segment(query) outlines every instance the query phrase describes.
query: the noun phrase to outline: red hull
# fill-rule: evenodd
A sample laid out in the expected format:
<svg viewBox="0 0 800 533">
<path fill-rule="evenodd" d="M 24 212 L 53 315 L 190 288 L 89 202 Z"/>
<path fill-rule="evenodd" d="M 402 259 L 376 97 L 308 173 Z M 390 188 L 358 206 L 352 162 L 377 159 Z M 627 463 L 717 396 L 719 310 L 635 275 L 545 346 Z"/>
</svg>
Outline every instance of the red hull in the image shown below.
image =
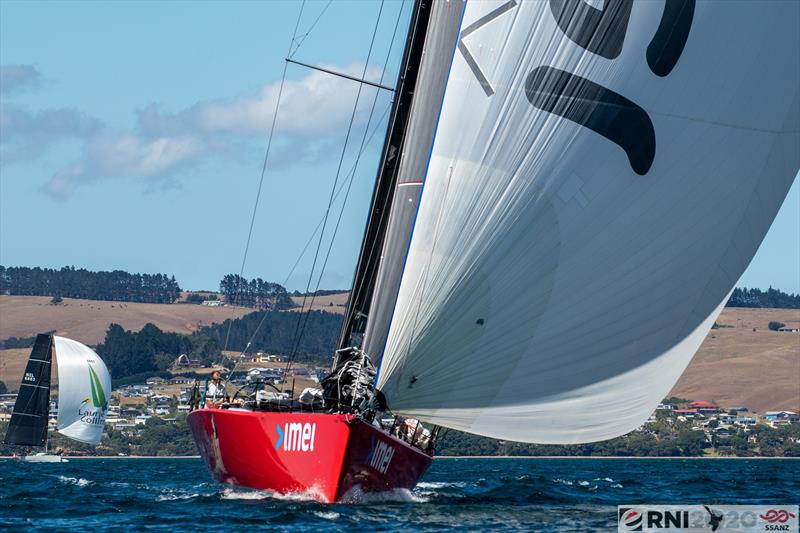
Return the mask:
<svg viewBox="0 0 800 533">
<path fill-rule="evenodd" d="M 307 492 L 324 502 L 336 502 L 356 485 L 365 491 L 382 491 L 400 488 L 412 489 L 431 464 L 431 457 L 406 443 L 350 415 L 267 412 L 208 408 L 194 411 L 186 417 L 199 451 L 214 478 L 219 482 L 281 493 Z"/>
</svg>

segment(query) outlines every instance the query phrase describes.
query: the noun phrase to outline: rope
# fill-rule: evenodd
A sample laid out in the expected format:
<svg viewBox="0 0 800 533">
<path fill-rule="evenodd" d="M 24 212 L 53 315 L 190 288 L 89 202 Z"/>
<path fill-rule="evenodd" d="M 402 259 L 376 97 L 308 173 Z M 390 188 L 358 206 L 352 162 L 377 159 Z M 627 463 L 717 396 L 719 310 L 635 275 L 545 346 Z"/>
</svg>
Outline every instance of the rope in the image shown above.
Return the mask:
<svg viewBox="0 0 800 533">
<path fill-rule="evenodd" d="M 283 283 L 284 287 L 286 285 L 322 225 L 324 220 L 324 215 L 307 241 L 286 278 Z M 357 157 L 361 156 L 373 139 L 381 124 L 391 108 L 391 106 L 387 106 L 370 134 L 368 140 Z M 259 323 L 245 346 L 251 345 L 264 323 L 269 313 L 265 311 Z M 354 179 L 358 159 L 348 172 L 350 184 Z M 348 181 L 343 181 L 336 193 L 335 200 L 340 195 L 342 191 L 348 183 Z"/>
<path fill-rule="evenodd" d="M 284 381 L 296 356 L 300 341 L 311 312 L 317 288 L 314 292 L 307 313 L 303 312 L 313 278 L 329 215 L 333 201 L 333 197 L 338 181 L 358 106 L 363 88 L 363 84 L 359 84 L 358 90 L 348 126 L 344 144 L 342 149 L 332 190 L 315 253 L 308 281 L 295 330 L 289 362 L 284 369 Z M 373 32 L 361 78 L 365 77 L 369 64 L 385 2 L 382 0 Z M 331 247 L 335 238 L 349 191 L 349 187 L 331 238 Z M 317 287 L 318 288 L 330 251 L 330 246 L 325 259 L 325 263 L 320 271 Z M 370 118 L 374 110 L 375 105 L 373 102 Z M 301 321 L 303 325 L 301 330 Z"/>
<path fill-rule="evenodd" d="M 333 0 L 328 0 L 327 4 L 326 4 L 317 17 L 306 32 L 299 38 L 293 51 L 292 51 L 290 46 L 290 52 L 287 57 L 291 58 L 296 54 L 300 47 L 320 20 L 331 4 Z M 295 39 L 293 37 L 293 44 L 295 43 Z"/>
<path fill-rule="evenodd" d="M 277 120 L 278 112 L 285 82 L 288 65 L 285 61 L 284 66 L 275 107 L 268 137 L 267 145 L 259 180 L 255 201 L 252 212 L 249 228 L 237 283 L 236 294 L 238 295 L 240 291 L 240 285 L 245 266 L 250 245 L 256 216 L 268 161 L 274 135 L 274 131 Z M 291 40 L 289 46 L 289 53 L 295 41 L 305 5 L 305 0 L 301 4 Z M 233 311 L 229 321 L 223 351 L 227 351 L 233 319 Z"/>
<path fill-rule="evenodd" d="M 308 310 L 305 314 L 302 327 L 293 347 L 289 362 L 286 367 L 286 373 L 290 370 L 293 363 L 312 310 L 314 301 L 332 250 L 333 246 L 346 205 L 352 183 L 351 179 L 345 194 L 345 198 L 342 204 L 325 257 L 312 297 Z M 403 0 L 395 24 L 393 33 L 383 66 L 380 81 L 382 83 L 385 76 L 397 32 L 405 3 L 405 0 Z M 361 146 L 359 150 L 359 154 L 354 164 L 354 172 L 360 160 L 360 155 L 364 150 L 368 128 L 372 120 L 379 93 L 380 92 L 376 91 L 372 104 L 370 113 L 365 131 L 361 141 Z M 371 44 L 367 62 L 371 54 L 372 44 Z M 374 43 L 375 34 L 373 34 L 373 41 Z M 375 30 L 377 31 L 377 22 Z"/>
</svg>

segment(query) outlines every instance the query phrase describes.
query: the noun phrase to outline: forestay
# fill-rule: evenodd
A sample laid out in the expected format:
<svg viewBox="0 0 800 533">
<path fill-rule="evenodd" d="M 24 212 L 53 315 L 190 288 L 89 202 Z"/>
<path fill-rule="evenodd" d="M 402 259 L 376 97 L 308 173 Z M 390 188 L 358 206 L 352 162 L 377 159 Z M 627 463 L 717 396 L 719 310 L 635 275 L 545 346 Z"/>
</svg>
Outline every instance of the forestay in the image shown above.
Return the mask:
<svg viewBox="0 0 800 533">
<path fill-rule="evenodd" d="M 409 251 L 377 380 L 393 411 L 452 428 L 503 439 L 547 443 L 575 443 L 607 439 L 637 428 L 669 391 L 691 359 L 767 231 L 796 174 L 800 160 L 800 61 L 800 2 L 734 2 L 677 0 L 638 2 L 557 0 L 528 2 L 502 1 L 468 2 L 451 68 Z"/>
<path fill-rule="evenodd" d="M 90 348 L 76 341 L 61 337 L 53 336 L 58 365 L 59 387 L 58 420 L 57 428 L 59 432 L 75 440 L 96 445 L 100 442 L 105 422 L 111 390 L 111 378 L 106 366 L 100 357 Z"/>
</svg>

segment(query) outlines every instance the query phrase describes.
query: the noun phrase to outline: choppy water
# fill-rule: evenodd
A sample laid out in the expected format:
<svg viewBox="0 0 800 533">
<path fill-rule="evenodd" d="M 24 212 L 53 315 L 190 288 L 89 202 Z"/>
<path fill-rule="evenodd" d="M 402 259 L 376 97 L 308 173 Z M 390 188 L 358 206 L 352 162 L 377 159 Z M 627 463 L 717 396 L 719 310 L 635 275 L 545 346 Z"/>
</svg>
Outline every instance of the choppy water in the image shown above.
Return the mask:
<svg viewBox="0 0 800 533">
<path fill-rule="evenodd" d="M 527 531 L 595 531 L 616 530 L 616 505 L 634 503 L 797 504 L 800 499 L 800 460 L 562 459 L 438 459 L 415 490 L 373 495 L 352 495 L 348 504 L 322 505 L 301 494 L 284 496 L 214 484 L 200 460 L 156 459 L 73 460 L 65 464 L 30 464 L 0 459 L 0 529 L 16 531 L 47 530 L 196 530 L 200 528 L 237 531 L 261 526 L 284 531 L 330 530 L 437 531 L 445 529 Z"/>
</svg>

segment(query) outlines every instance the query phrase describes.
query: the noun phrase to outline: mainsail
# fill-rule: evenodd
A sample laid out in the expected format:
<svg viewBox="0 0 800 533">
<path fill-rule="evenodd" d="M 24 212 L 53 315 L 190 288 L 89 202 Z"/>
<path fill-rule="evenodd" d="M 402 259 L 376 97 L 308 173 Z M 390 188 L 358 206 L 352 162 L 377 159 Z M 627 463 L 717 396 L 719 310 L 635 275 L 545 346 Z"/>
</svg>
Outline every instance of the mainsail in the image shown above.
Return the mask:
<svg viewBox="0 0 800 533">
<path fill-rule="evenodd" d="M 36 339 L 23 376 L 9 425 L 4 440 L 6 444 L 33 446 L 41 446 L 45 445 L 47 437 L 52 355 L 51 349 L 52 343 L 52 336 L 44 334 L 39 334 Z"/>
<path fill-rule="evenodd" d="M 392 317 L 384 349 L 369 354 L 380 361 L 378 384 L 393 411 L 448 427 L 498 438 L 541 443 L 593 442 L 626 433 L 643 423 L 685 369 L 766 233 L 800 166 L 800 61 L 800 2 L 743 2 L 672 0 L 647 2 L 558 0 L 527 2 L 500 0 L 467 3 L 450 58 L 437 66 L 448 75 L 411 240 L 399 245 L 402 277 L 393 308 L 380 314 Z M 435 85 L 416 89 L 415 98 L 439 90 Z"/>
</svg>

